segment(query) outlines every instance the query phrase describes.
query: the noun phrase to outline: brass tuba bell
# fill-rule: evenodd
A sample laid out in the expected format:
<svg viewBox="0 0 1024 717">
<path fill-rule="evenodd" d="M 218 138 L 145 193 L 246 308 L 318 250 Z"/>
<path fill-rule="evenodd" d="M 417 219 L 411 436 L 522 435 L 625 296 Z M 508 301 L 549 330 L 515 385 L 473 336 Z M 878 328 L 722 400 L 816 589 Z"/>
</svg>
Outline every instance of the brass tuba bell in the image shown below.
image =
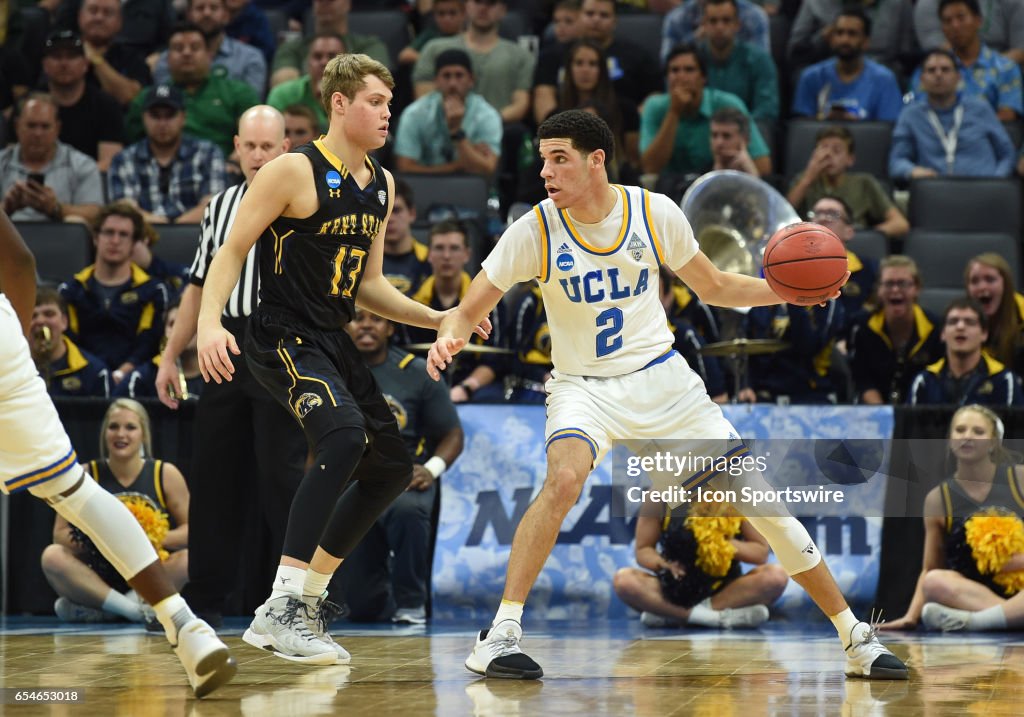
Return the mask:
<svg viewBox="0 0 1024 717">
<path fill-rule="evenodd" d="M 721 270 L 760 277 L 764 248 L 771 236 L 780 228 L 801 221 L 799 215 L 780 193 L 767 183 L 754 176 L 733 170 L 720 170 L 704 174 L 689 187 L 682 199 L 681 206 L 691 225 L 700 248 L 715 266 Z"/>
</svg>

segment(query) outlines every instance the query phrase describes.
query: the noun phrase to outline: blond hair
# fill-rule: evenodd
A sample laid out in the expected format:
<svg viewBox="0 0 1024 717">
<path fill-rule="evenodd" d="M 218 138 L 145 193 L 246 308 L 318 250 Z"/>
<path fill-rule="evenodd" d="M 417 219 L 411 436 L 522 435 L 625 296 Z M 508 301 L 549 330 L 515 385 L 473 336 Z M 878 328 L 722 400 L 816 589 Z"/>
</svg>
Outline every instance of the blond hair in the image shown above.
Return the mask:
<svg viewBox="0 0 1024 717">
<path fill-rule="evenodd" d="M 918 267 L 915 261 L 910 257 L 905 255 L 893 254 L 882 259 L 879 264 L 879 278 L 884 269 L 889 268 L 903 268 L 908 269 L 911 273 L 915 283 L 919 288 L 922 284 Z"/>
<path fill-rule="evenodd" d="M 373 75 L 377 77 L 391 90 L 395 85 L 393 77 L 386 66 L 364 54 L 354 54 L 342 53 L 330 60 L 326 66 L 321 81 L 321 101 L 328 116 L 331 116 L 331 97 L 338 91 L 350 100 L 354 99 L 357 93 L 366 87 L 366 76 Z"/>
<path fill-rule="evenodd" d="M 100 456 L 104 461 L 108 459 L 109 453 L 107 445 L 106 436 L 113 412 L 120 409 L 128 410 L 136 414 L 142 431 L 143 458 L 152 457 L 151 432 L 150 420 L 146 409 L 138 401 L 128 398 L 118 398 L 112 402 L 105 413 L 100 432 Z"/>
</svg>

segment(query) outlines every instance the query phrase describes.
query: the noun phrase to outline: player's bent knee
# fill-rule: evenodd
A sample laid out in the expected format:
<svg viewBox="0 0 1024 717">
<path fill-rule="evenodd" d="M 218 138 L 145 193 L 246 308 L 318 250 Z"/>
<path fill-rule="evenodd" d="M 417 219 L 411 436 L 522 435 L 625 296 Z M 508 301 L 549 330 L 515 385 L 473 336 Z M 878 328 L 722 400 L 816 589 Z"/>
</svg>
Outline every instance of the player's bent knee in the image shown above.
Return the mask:
<svg viewBox="0 0 1024 717">
<path fill-rule="evenodd" d="M 821 560 L 820 552 L 802 523 L 790 516 L 779 517 L 747 516 L 748 522 L 765 537 L 780 563 L 790 577 L 817 567 Z"/>
</svg>

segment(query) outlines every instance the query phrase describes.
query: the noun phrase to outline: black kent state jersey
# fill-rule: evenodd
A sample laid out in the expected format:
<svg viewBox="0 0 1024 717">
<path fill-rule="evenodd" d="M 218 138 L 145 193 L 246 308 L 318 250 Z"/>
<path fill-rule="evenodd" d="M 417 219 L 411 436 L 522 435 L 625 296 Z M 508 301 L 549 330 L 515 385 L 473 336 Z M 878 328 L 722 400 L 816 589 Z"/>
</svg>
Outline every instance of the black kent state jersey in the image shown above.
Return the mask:
<svg viewBox="0 0 1024 717">
<path fill-rule="evenodd" d="M 387 215 L 388 201 L 387 182 L 384 171 L 376 160 L 367 157 L 366 161 L 372 173 L 371 181 L 361 190 L 348 169 L 319 139 L 293 150 L 306 156 L 311 161 L 319 209 L 307 218 L 278 217 L 260 237 L 260 248 L 261 308 L 271 310 L 279 308 L 308 319 L 313 326 L 323 329 L 339 328 L 354 318 L 355 299 L 373 240 L 379 232 Z"/>
</svg>

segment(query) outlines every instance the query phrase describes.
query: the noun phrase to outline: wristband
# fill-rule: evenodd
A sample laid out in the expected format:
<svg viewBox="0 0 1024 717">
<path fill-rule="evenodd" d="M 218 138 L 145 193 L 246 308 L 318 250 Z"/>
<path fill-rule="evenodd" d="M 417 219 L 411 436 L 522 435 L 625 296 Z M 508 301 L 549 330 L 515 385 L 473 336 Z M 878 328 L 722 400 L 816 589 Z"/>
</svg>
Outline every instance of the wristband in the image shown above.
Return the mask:
<svg viewBox="0 0 1024 717">
<path fill-rule="evenodd" d="M 423 466 L 433 477 L 436 480 L 446 470 L 447 466 L 446 462 L 440 457 L 435 455 L 426 461 Z"/>
<path fill-rule="evenodd" d="M 467 393 L 467 397 L 471 399 L 475 391 L 476 390 L 465 381 L 457 385 L 461 388 Z"/>
</svg>

